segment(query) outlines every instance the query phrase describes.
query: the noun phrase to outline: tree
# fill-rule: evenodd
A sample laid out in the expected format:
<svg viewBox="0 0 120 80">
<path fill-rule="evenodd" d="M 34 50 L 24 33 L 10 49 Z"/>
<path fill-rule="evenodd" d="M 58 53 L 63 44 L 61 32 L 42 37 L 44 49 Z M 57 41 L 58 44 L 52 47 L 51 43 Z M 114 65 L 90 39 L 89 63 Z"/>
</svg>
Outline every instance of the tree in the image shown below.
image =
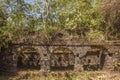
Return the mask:
<svg viewBox="0 0 120 80">
<path fill-rule="evenodd" d="M 75 33 L 79 35 L 80 36 L 86 37 L 85 36 L 89 37 L 93 37 L 94 36 L 89 36 L 89 34 L 91 35 L 96 32 L 98 33 L 96 33 L 98 37 L 95 38 L 98 38 L 100 34 L 101 36 L 102 34 L 101 29 L 102 29 L 101 25 L 102 21 L 102 19 L 101 15 L 99 11 L 99 1 L 93 0 L 63 0 L 61 1 L 59 0 L 55 2 L 59 3 L 57 4 L 56 9 L 58 12 L 59 23 L 61 24 L 60 26 L 65 29 L 69 29 L 75 31 Z"/>
<path fill-rule="evenodd" d="M 102 0 L 101 3 L 101 9 L 102 13 L 104 16 L 104 21 L 105 19 L 104 25 L 105 29 L 104 27 L 104 31 L 106 35 L 106 39 L 120 39 L 120 32 L 119 34 L 120 30 L 120 10 L 119 12 L 120 8 L 120 0 Z"/>
<path fill-rule="evenodd" d="M 0 20 L 0 42 L 1 42 L 0 46 L 7 46 L 8 44 L 9 43 L 16 38 L 18 38 L 22 29 L 26 27 L 24 26 L 26 21 L 26 11 L 27 7 L 25 6 L 27 6 L 24 1 L 25 0 L 1 0 L 0 5 L 1 5 L 0 14 L 1 19 Z"/>
<path fill-rule="evenodd" d="M 17 39 L 21 40 L 20 39 L 25 36 L 23 35 L 25 31 L 32 32 L 41 31 L 43 37 L 47 40 L 51 39 L 55 34 L 52 34 L 58 31 L 59 28 L 59 30 L 72 31 L 72 33 L 70 33 L 74 36 L 77 35 L 77 37 L 81 37 L 82 38 L 87 37 L 93 39 L 98 38 L 96 39 L 100 39 L 103 35 L 102 30 L 105 28 L 101 26 L 103 25 L 103 19 L 101 14 L 99 10 L 99 0 L 34 0 L 32 4 L 30 3 L 26 3 L 25 0 L 2 0 L 0 5 L 4 6 L 0 9 L 0 17 L 1 15 L 0 24 L 0 40 L 3 41 L 4 41 L 2 45 L 5 43 L 11 42 L 13 40 Z M 26 36 L 30 36 L 28 35 L 26 34 Z M 104 24 L 107 25 L 107 23 Z M 107 20 L 109 20 L 108 18 Z M 118 27 L 117 28 L 118 30 Z"/>
</svg>

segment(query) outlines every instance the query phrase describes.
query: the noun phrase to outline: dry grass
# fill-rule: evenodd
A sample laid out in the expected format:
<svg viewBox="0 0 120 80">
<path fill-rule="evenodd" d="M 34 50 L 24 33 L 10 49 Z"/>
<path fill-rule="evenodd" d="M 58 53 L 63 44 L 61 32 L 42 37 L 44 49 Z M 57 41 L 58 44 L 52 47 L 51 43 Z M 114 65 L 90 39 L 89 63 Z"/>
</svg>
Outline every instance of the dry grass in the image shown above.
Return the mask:
<svg viewBox="0 0 120 80">
<path fill-rule="evenodd" d="M 0 80 L 120 80 L 120 73 L 109 72 L 101 71 L 90 71 L 78 73 L 73 72 L 69 71 L 65 72 L 58 72 L 60 71 L 56 72 L 52 72 L 46 77 L 42 75 L 39 71 L 35 70 L 36 71 L 22 71 L 18 72 L 18 75 L 14 76 L 0 76 Z"/>
</svg>

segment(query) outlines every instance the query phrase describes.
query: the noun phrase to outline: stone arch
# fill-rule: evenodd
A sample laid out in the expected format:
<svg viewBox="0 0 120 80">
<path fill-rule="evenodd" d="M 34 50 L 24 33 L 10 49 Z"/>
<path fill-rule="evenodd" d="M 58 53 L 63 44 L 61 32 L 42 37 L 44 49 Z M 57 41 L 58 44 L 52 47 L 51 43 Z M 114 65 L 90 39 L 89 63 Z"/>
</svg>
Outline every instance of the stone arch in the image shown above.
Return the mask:
<svg viewBox="0 0 120 80">
<path fill-rule="evenodd" d="M 97 70 L 101 68 L 101 55 L 103 58 L 102 53 L 103 55 L 102 47 L 96 46 L 91 46 L 91 48 L 87 50 L 86 54 L 81 58 L 81 62 L 83 65 L 84 70 Z"/>
<path fill-rule="evenodd" d="M 17 63 L 17 67 L 21 69 L 39 69 L 40 67 L 40 55 L 37 49 L 37 48 L 29 46 L 23 46 L 19 48 L 18 51 Z"/>
<path fill-rule="evenodd" d="M 66 47 L 57 47 L 56 49 L 55 47 L 51 53 L 50 62 L 50 66 L 52 70 L 63 70 L 72 69 L 73 70 L 74 69 L 74 65 L 75 57 L 73 51 Z"/>
</svg>

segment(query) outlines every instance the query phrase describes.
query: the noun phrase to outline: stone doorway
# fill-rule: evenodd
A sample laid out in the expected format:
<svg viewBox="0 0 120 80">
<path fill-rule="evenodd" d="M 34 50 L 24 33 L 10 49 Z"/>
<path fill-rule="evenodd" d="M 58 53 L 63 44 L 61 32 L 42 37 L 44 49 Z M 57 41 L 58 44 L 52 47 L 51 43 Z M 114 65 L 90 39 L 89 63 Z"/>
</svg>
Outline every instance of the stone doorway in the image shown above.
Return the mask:
<svg viewBox="0 0 120 80">
<path fill-rule="evenodd" d="M 70 49 L 66 48 L 57 48 L 56 50 L 55 48 L 51 54 L 51 59 L 50 63 L 51 67 L 50 65 L 51 69 L 52 70 L 73 70 L 74 68 L 74 64 L 75 58 L 73 53 Z"/>
<path fill-rule="evenodd" d="M 100 68 L 101 63 L 100 59 L 101 61 L 101 56 L 102 54 L 100 50 L 101 49 L 98 49 L 94 48 L 96 49 L 91 49 L 88 51 L 87 52 L 85 56 L 81 59 L 82 61 L 84 70 L 99 70 Z"/>
<path fill-rule="evenodd" d="M 18 58 L 17 61 L 17 65 L 18 69 L 40 69 L 40 56 L 36 49 L 35 49 L 31 47 L 23 47 L 19 52 Z"/>
</svg>

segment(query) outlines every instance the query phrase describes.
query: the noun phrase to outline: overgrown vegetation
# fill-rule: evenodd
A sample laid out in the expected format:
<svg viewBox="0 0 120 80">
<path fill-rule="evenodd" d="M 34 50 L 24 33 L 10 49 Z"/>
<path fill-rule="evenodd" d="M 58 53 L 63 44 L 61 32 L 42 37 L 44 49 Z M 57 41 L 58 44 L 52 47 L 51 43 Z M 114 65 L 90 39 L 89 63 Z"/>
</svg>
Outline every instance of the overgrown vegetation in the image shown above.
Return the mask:
<svg viewBox="0 0 120 80">
<path fill-rule="evenodd" d="M 48 76 L 46 77 L 41 75 L 40 72 L 36 71 L 22 71 L 17 74 L 19 75 L 13 76 L 0 76 L 0 80 L 120 80 L 119 76 L 120 74 L 118 73 L 116 73 L 112 72 L 114 73 L 97 71 L 95 72 L 96 71 L 92 72 L 94 71 L 89 72 L 77 73 L 67 72 L 68 73 L 70 74 L 66 75 L 66 72 L 58 72 L 53 72 Z"/>
<path fill-rule="evenodd" d="M 73 36 L 78 36 L 81 38 L 87 37 L 88 39 L 95 40 L 117 39 L 119 39 L 120 37 L 120 32 L 119 34 L 120 28 L 119 30 L 120 24 L 120 10 L 119 12 L 120 6 L 120 0 L 112 0 L 114 1 L 108 0 L 31 0 L 32 3 L 27 2 L 29 1 L 23 0 L 0 0 L 0 44 L 1 42 L 0 47 L 6 45 L 12 41 L 13 41 L 17 39 L 21 39 L 24 31 L 28 31 L 31 32 L 36 31 L 34 32 L 40 31 L 40 32 L 45 39 L 49 40 L 50 36 L 53 35 L 52 33 L 58 30 L 72 31 Z"/>
<path fill-rule="evenodd" d="M 103 30 L 105 34 L 107 39 L 120 39 L 120 32 L 119 34 L 120 30 L 120 7 L 119 3 L 120 5 L 120 0 L 102 0 L 101 3 L 101 9 L 104 19 L 105 23 L 104 21 L 103 27 L 105 27 L 103 29 L 105 30 Z"/>
</svg>

